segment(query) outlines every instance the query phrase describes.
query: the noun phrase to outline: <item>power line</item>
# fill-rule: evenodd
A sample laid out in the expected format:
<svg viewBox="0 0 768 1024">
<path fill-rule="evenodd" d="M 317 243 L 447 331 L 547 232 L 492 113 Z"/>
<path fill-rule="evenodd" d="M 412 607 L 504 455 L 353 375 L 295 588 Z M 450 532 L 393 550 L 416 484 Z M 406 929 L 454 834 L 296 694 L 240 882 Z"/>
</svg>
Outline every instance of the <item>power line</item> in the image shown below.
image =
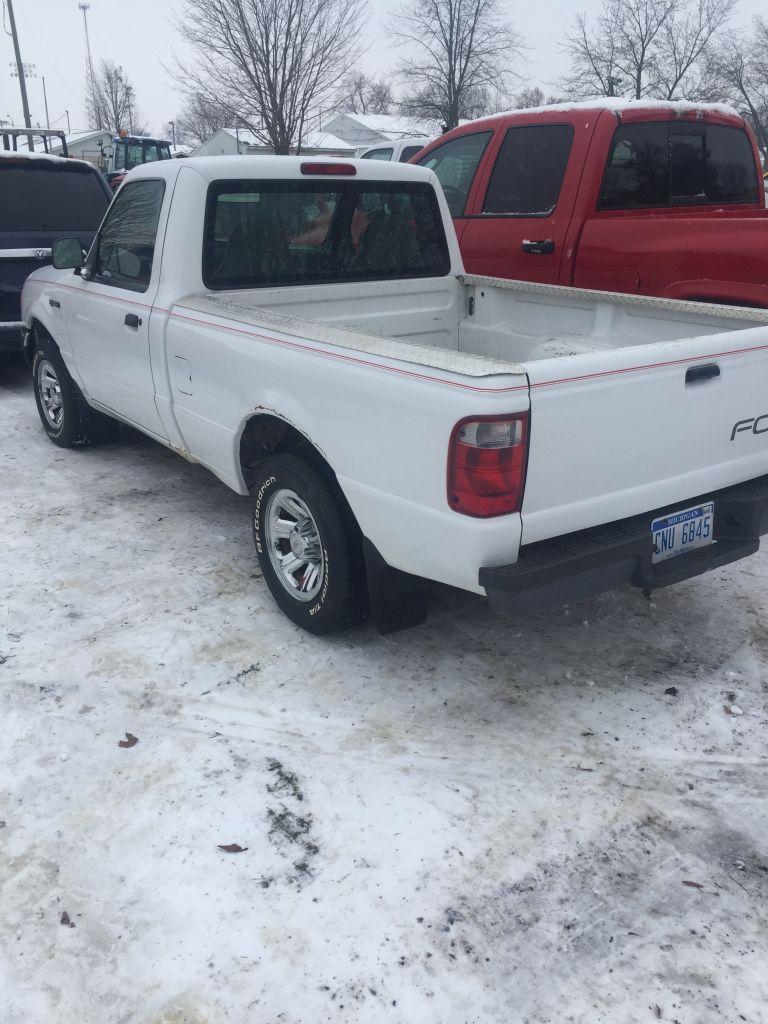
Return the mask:
<svg viewBox="0 0 768 1024">
<path fill-rule="evenodd" d="M 23 8 L 21 8 L 21 15 L 30 31 L 34 37 L 38 46 L 46 58 L 48 62 L 63 84 L 70 89 L 75 89 L 71 81 L 62 74 L 58 66 L 47 51 L 35 29 L 34 25 L 27 16 Z"/>
</svg>

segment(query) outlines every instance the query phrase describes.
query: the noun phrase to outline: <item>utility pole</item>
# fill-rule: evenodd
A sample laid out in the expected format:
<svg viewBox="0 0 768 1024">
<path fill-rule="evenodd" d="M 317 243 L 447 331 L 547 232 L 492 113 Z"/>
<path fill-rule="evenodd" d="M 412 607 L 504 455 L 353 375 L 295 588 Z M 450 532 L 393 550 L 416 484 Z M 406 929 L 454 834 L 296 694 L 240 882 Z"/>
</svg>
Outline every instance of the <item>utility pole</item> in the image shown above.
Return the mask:
<svg viewBox="0 0 768 1024">
<path fill-rule="evenodd" d="M 41 75 L 42 81 L 43 92 L 44 98 L 44 102 L 46 121 L 46 128 L 50 130 L 50 123 L 48 106 L 47 99 L 47 94 L 45 81 L 45 77 Z"/>
<path fill-rule="evenodd" d="M 101 107 L 96 98 L 94 82 L 94 73 L 90 43 L 87 18 L 87 13 L 90 8 L 90 4 L 86 2 L 80 2 L 77 7 L 82 11 L 83 17 L 85 35 L 90 98 L 95 114 L 98 129 L 102 129 Z"/>
<path fill-rule="evenodd" d="M 19 79 L 23 113 L 25 126 L 27 128 L 31 128 L 31 122 L 26 87 L 24 68 L 21 56 L 20 48 L 16 26 L 12 0 L 7 0 L 10 26 L 14 49 L 17 71 Z M 28 146 L 30 151 L 34 150 L 33 138 L 31 134 L 27 136 L 28 140 Z"/>
</svg>

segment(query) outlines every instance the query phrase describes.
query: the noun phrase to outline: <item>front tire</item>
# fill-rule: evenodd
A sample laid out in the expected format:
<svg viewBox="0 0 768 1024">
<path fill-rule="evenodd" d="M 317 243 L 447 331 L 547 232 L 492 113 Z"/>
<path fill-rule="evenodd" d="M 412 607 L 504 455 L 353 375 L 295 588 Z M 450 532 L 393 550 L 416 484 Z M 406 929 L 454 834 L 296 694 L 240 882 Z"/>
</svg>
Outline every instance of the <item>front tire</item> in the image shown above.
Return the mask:
<svg viewBox="0 0 768 1024">
<path fill-rule="evenodd" d="M 77 388 L 56 345 L 46 337 L 37 340 L 32 361 L 33 384 L 36 402 L 41 422 L 50 440 L 61 447 L 68 448 L 79 447 L 89 443 L 88 425 Z"/>
<path fill-rule="evenodd" d="M 347 628 L 365 616 L 365 574 L 359 531 L 343 498 L 334 484 L 301 459 L 287 454 L 274 456 L 259 471 L 254 484 L 252 520 L 255 544 L 264 578 L 277 604 L 293 622 L 315 635 L 326 635 Z"/>
</svg>

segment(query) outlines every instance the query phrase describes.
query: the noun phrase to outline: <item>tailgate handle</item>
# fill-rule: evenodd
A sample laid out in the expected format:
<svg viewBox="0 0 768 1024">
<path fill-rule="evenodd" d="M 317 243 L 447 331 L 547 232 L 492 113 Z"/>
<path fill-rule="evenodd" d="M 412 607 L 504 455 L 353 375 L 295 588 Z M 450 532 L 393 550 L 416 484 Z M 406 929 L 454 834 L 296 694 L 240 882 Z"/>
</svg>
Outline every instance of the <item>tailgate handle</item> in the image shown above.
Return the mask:
<svg viewBox="0 0 768 1024">
<path fill-rule="evenodd" d="M 719 365 L 715 363 L 707 364 L 690 367 L 686 372 L 685 379 L 685 384 L 690 384 L 697 383 L 712 379 L 720 376 L 720 369 Z"/>
<path fill-rule="evenodd" d="M 554 241 L 550 239 L 538 240 L 529 240 L 527 239 L 522 241 L 521 248 L 523 252 L 528 253 L 545 255 L 554 253 L 556 247 Z"/>
</svg>

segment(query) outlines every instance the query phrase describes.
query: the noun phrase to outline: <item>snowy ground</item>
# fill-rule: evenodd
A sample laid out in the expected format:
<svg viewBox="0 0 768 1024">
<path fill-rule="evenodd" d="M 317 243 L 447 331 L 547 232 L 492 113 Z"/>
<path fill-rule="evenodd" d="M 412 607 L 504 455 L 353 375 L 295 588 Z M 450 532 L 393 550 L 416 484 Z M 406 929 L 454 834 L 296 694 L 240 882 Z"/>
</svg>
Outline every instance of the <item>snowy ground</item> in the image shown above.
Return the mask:
<svg viewBox="0 0 768 1024">
<path fill-rule="evenodd" d="M 0 1021 L 4 1024 L 380 1024 L 617 1024 L 661 1020 L 701 1024 L 768 1020 L 768 832 L 765 680 L 768 676 L 768 559 L 763 556 L 656 595 L 652 605 L 630 590 L 513 626 L 494 618 L 480 599 L 438 590 L 426 626 L 384 639 L 366 627 L 341 639 L 319 640 L 300 633 L 275 609 L 259 573 L 249 533 L 248 505 L 205 472 L 132 433 L 105 449 L 62 452 L 44 438 L 23 371 L 0 369 L 0 790 Z"/>
</svg>

